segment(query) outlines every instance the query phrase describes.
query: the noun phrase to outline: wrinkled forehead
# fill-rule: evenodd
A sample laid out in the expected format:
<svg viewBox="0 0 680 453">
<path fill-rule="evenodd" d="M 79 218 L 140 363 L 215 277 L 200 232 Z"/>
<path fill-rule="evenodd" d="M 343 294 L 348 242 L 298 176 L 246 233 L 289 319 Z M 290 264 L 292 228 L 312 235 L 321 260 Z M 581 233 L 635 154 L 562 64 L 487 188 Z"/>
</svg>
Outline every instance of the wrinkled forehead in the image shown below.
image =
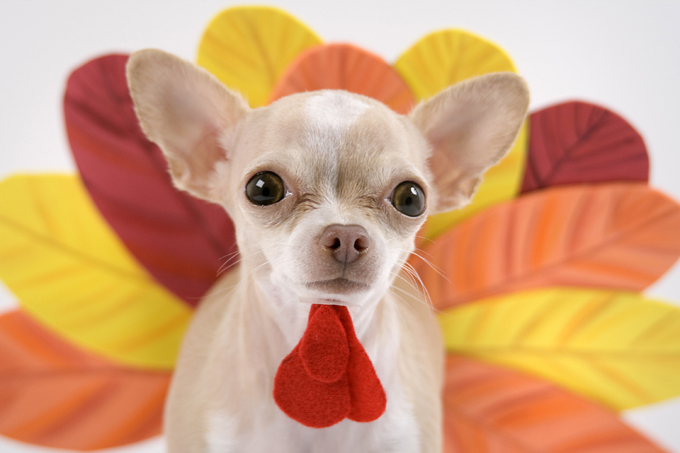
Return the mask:
<svg viewBox="0 0 680 453">
<path fill-rule="evenodd" d="M 271 106 L 266 119 L 261 122 L 259 136 L 263 144 L 255 165 L 266 166 L 270 164 L 275 168 L 284 167 L 295 183 L 304 186 L 306 190 L 329 192 L 339 195 L 346 191 L 355 192 L 358 185 L 369 190 L 378 190 L 395 178 L 425 180 L 425 157 L 420 145 L 409 130 L 409 124 L 401 117 L 382 104 L 371 99 L 341 91 L 328 90 L 283 98 Z"/>
</svg>

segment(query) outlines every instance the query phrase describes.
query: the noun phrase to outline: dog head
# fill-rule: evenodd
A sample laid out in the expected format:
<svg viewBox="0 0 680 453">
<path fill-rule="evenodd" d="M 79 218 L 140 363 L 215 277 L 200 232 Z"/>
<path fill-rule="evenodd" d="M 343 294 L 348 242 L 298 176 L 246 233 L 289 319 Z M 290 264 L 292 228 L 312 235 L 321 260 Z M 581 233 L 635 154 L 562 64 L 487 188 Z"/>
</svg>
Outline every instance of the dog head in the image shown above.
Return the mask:
<svg viewBox="0 0 680 453">
<path fill-rule="evenodd" d="M 132 55 L 128 64 L 128 79 L 138 118 L 146 135 L 164 151 L 176 186 L 198 197 L 221 204 L 233 219 L 243 263 L 270 292 L 309 303 L 337 303 L 360 306 L 379 300 L 414 248 L 414 237 L 428 215 L 461 207 L 470 201 L 486 169 L 498 162 L 511 148 L 528 108 L 528 91 L 522 79 L 511 73 L 492 74 L 456 84 L 415 108 L 408 117 L 398 115 L 379 102 L 363 96 L 335 90 L 308 92 L 285 97 L 266 107 L 251 110 L 243 99 L 201 68 L 158 50 L 143 50 Z"/>
</svg>

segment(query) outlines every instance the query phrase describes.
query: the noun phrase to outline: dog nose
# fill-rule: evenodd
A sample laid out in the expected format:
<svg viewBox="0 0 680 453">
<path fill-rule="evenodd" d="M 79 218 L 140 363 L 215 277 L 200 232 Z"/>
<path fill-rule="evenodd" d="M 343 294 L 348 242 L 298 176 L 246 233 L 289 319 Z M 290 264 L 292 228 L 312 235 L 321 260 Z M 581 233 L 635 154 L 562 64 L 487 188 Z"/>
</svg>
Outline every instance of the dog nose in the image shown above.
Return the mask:
<svg viewBox="0 0 680 453">
<path fill-rule="evenodd" d="M 350 264 L 356 261 L 370 246 L 371 242 L 365 229 L 358 225 L 345 225 L 335 224 L 327 227 L 321 235 L 320 244 L 327 250 L 331 251 L 335 260 L 341 263 Z"/>
</svg>

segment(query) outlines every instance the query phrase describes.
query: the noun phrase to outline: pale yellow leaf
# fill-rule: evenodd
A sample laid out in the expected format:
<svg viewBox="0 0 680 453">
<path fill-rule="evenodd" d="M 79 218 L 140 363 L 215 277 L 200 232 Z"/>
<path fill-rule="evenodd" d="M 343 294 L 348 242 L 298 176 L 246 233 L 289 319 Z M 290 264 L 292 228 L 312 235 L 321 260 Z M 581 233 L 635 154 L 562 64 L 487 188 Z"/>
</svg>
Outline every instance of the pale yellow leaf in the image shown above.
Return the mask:
<svg viewBox="0 0 680 453">
<path fill-rule="evenodd" d="M 321 39 L 305 25 L 289 14 L 277 8 L 257 6 L 232 7 L 221 12 L 210 22 L 200 42 L 197 59 L 197 63 L 212 73 L 228 87 L 244 94 L 252 108 L 265 105 L 272 89 L 279 78 L 297 56 L 306 49 L 321 44 Z"/>
<path fill-rule="evenodd" d="M 535 374 L 619 410 L 632 408 L 680 395 L 680 309 L 674 306 L 647 299 L 641 294 L 590 289 L 553 288 L 518 292 L 483 300 L 449 310 L 440 317 L 446 346 L 449 351 L 508 366 Z"/>
<path fill-rule="evenodd" d="M 164 369 L 173 367 L 181 340 L 192 314 L 191 309 L 154 281 L 129 253 L 95 208 L 78 177 L 67 175 L 19 175 L 0 182 L 0 278 L 17 297 L 27 312 L 49 329 L 75 344 L 123 364 Z"/>
<path fill-rule="evenodd" d="M 417 100 L 422 100 L 433 96 L 448 86 L 472 77 L 495 72 L 516 72 L 515 66 L 507 54 L 497 45 L 481 37 L 467 31 L 459 29 L 446 29 L 430 33 L 422 38 L 402 54 L 394 64 L 395 68 L 410 87 Z"/>
</svg>

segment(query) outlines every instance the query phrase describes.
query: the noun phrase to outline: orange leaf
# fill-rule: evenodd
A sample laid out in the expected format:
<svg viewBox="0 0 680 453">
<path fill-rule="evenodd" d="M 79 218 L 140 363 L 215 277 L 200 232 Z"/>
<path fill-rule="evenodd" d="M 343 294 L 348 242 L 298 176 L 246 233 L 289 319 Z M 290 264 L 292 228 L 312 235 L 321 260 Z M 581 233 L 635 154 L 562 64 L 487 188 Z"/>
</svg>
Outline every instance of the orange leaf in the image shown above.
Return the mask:
<svg viewBox="0 0 680 453">
<path fill-rule="evenodd" d="M 363 49 L 347 44 L 329 44 L 315 47 L 301 54 L 291 65 L 285 74 L 279 79 L 270 96 L 270 102 L 294 93 L 325 89 L 341 89 L 371 97 L 384 103 L 397 112 L 404 114 L 409 112 L 415 103 L 414 99 L 408 87 L 395 70 L 381 58 Z"/>
<path fill-rule="evenodd" d="M 591 186 L 587 185 L 557 187 L 523 196 L 511 202 L 491 208 L 460 224 L 428 246 L 422 254 L 445 275 L 446 280 L 416 256 L 410 259 L 428 289 L 436 308 L 440 309 L 510 291 L 550 286 L 570 286 L 639 291 L 651 284 L 672 266 L 680 254 L 680 207 L 675 201 L 643 184 L 623 183 Z"/>
<path fill-rule="evenodd" d="M 583 398 L 579 397 L 539 379 L 513 371 L 451 354 L 447 358 L 444 394 L 444 453 L 484 452 L 489 453 L 557 452 L 562 453 L 641 453 L 664 452 L 662 449 L 622 422 L 615 413 Z"/>
<path fill-rule="evenodd" d="M 120 367 L 101 358 L 79 350 L 45 330 L 22 311 L 15 311 L 0 316 L 0 434 L 21 441 L 56 448 L 80 450 L 92 450 L 113 447 L 135 442 L 160 434 L 163 405 L 170 377 L 169 372 L 153 372 Z"/>
</svg>

